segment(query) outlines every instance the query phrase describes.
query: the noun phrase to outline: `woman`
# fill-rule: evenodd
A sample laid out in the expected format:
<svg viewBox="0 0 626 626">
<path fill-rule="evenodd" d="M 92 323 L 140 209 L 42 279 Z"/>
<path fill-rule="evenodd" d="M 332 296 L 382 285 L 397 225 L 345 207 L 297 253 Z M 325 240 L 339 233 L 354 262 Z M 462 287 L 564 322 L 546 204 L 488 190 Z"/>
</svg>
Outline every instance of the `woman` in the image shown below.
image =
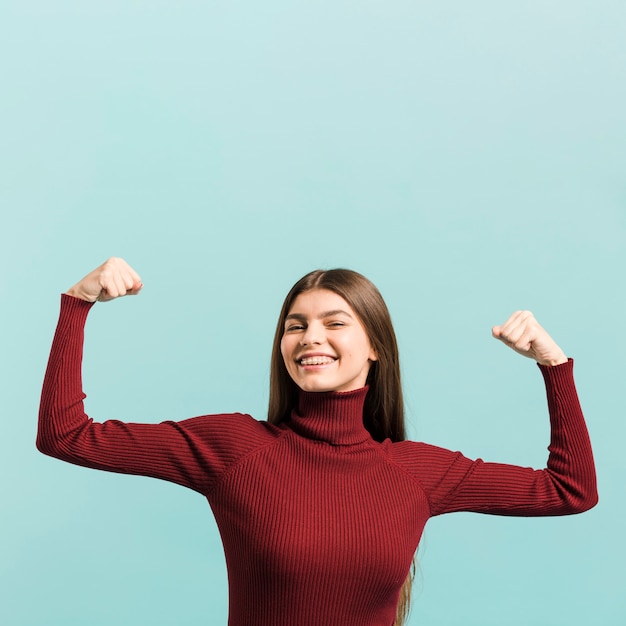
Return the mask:
<svg viewBox="0 0 626 626">
<path fill-rule="evenodd" d="M 397 347 L 388 311 L 377 289 L 364 277 L 348 270 L 315 271 L 299 280 L 288 294 L 279 317 L 273 349 L 268 422 L 262 422 L 242 414 L 205 416 L 160 424 L 95 423 L 84 414 L 81 369 L 84 323 L 92 303 L 140 293 L 141 277 L 121 259 L 109 259 L 63 295 L 61 312 L 43 388 L 37 445 L 42 452 L 73 463 L 105 470 L 158 477 L 192 488 L 207 497 L 219 527 L 225 551 L 229 578 L 229 625 L 278 625 L 389 626 L 403 623 L 408 605 L 411 563 L 426 521 L 432 516 L 455 511 L 472 511 L 505 515 L 562 515 L 586 511 L 597 502 L 592 451 L 572 378 L 572 363 L 529 312 L 515 312 L 504 324 L 493 328 L 493 335 L 524 356 L 537 360 L 545 380 L 552 430 L 548 468 L 541 470 L 469 460 L 459 453 L 405 440 Z"/>
</svg>

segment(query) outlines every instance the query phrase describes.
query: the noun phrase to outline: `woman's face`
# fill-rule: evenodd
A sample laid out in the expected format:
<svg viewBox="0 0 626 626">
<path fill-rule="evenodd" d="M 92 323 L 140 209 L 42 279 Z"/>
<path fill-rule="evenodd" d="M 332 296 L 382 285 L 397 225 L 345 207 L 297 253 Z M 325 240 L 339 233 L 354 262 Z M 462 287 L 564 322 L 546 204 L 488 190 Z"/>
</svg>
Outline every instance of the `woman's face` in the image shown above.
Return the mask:
<svg viewBox="0 0 626 626">
<path fill-rule="evenodd" d="M 289 375 L 302 390 L 315 392 L 334 391 L 349 391 L 365 386 L 371 362 L 377 358 L 362 323 L 347 302 L 337 294 L 327 289 L 313 289 L 297 296 L 286 318 L 281 341 L 281 352 Z"/>
</svg>

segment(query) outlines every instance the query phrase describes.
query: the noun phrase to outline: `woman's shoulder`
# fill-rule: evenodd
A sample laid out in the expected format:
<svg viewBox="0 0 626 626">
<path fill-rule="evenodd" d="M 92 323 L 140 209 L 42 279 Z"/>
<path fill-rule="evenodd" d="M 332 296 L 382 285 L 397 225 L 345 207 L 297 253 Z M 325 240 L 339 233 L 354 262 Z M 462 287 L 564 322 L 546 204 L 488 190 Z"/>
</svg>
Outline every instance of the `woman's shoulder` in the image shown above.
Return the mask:
<svg viewBox="0 0 626 626">
<path fill-rule="evenodd" d="M 460 452 L 451 450 L 435 445 L 419 441 L 408 440 L 396 442 L 386 440 L 382 445 L 383 449 L 391 460 L 407 469 L 414 471 L 419 471 L 425 469 L 432 469 L 445 467 L 450 465 L 463 456 Z"/>
<path fill-rule="evenodd" d="M 231 413 L 211 414 L 202 415 L 177 422 L 182 429 L 191 431 L 198 435 L 209 437 L 213 440 L 217 439 L 226 440 L 237 440 L 251 442 L 256 442 L 260 444 L 273 441 L 280 437 L 283 433 L 281 429 L 274 425 L 270 424 L 265 420 L 260 420 L 247 413 L 235 412 Z"/>
</svg>

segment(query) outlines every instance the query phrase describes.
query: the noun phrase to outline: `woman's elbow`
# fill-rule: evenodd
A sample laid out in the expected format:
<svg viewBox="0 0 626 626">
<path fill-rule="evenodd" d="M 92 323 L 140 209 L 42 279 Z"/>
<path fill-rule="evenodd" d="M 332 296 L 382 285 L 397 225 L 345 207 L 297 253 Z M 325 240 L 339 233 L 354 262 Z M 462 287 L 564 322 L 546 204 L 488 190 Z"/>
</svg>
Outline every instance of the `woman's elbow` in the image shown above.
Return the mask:
<svg viewBox="0 0 626 626">
<path fill-rule="evenodd" d="M 61 458 L 63 454 L 63 447 L 61 444 L 61 440 L 52 432 L 47 429 L 40 426 L 37 433 L 35 444 L 38 451 L 48 456 L 56 458 Z"/>
<path fill-rule="evenodd" d="M 35 444 L 38 451 L 45 455 L 54 457 L 57 456 L 57 452 L 56 447 L 49 439 L 42 436 L 38 433 Z"/>
<path fill-rule="evenodd" d="M 568 500 L 568 505 L 566 514 L 578 514 L 583 513 L 591 509 L 597 505 L 599 500 L 597 489 L 594 487 L 586 491 L 577 494 Z"/>
<path fill-rule="evenodd" d="M 588 495 L 584 502 L 580 512 L 583 512 L 589 510 L 597 505 L 599 500 L 599 496 L 597 490 L 594 488 L 593 492 Z"/>
</svg>

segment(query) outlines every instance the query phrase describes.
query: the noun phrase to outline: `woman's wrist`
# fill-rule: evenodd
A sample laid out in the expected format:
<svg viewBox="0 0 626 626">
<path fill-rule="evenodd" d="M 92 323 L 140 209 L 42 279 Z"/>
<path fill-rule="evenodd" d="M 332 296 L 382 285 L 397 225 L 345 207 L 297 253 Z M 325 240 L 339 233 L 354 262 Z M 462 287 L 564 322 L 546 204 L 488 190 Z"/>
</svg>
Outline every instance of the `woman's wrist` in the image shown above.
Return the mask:
<svg viewBox="0 0 626 626">
<path fill-rule="evenodd" d="M 69 289 L 65 292 L 64 293 L 69 296 L 86 301 L 87 302 L 93 302 L 93 300 L 91 300 L 85 296 L 85 294 L 80 291 L 77 287 L 77 285 L 75 285 Z"/>
<path fill-rule="evenodd" d="M 563 353 L 556 355 L 543 359 L 537 361 L 540 365 L 547 366 L 554 366 L 566 363 L 568 361 L 568 357 Z"/>
</svg>

